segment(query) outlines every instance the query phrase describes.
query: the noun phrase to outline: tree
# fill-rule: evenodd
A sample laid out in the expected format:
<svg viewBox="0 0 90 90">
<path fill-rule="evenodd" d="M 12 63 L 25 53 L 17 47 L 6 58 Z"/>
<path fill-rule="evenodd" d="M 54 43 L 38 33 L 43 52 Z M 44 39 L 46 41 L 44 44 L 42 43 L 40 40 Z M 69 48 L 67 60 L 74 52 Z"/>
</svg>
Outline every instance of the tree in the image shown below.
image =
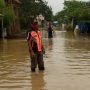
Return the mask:
<svg viewBox="0 0 90 90">
<path fill-rule="evenodd" d="M 5 4 L 4 0 L 0 0 L 0 13 L 2 13 L 4 8 L 5 8 Z"/>
<path fill-rule="evenodd" d="M 15 14 L 12 6 L 10 5 L 6 7 L 4 13 L 4 27 L 7 27 L 11 24 L 15 17 Z"/>
<path fill-rule="evenodd" d="M 30 27 L 31 19 L 36 17 L 37 15 L 42 14 L 45 18 L 47 20 L 52 20 L 52 10 L 47 4 L 47 2 L 45 2 L 42 0 L 38 0 L 37 2 L 34 0 L 21 0 L 22 4 L 21 5 L 21 16 L 20 14 L 21 18 L 20 17 L 21 21 L 21 25 L 23 29 L 30 29 Z"/>
<path fill-rule="evenodd" d="M 90 8 L 87 8 L 86 2 L 73 0 L 67 1 L 65 0 L 64 5 L 64 6 L 63 10 L 58 13 L 57 13 L 56 17 L 64 19 L 65 16 L 67 16 L 67 19 L 71 22 L 73 18 L 76 18 L 77 20 L 77 22 L 84 21 L 90 21 Z M 90 5 L 88 1 L 87 4 L 89 4 Z"/>
<path fill-rule="evenodd" d="M 0 21 L 0 37 L 2 37 L 2 24 L 3 16 L 2 18 L 5 6 L 5 4 L 3 0 L 0 0 L 0 16 L 1 14 Z"/>
<path fill-rule="evenodd" d="M 4 15 L 3 16 L 2 21 L 3 19 L 3 27 L 5 27 L 5 28 L 9 26 L 12 22 L 15 17 L 15 16 L 12 6 L 8 5 L 10 6 L 6 6 L 5 2 L 3 1 L 5 0 L 0 0 L 0 14 Z M 0 37 L 2 34 L 2 29 L 0 29 Z M 0 27 L 2 27 L 1 25 Z"/>
</svg>

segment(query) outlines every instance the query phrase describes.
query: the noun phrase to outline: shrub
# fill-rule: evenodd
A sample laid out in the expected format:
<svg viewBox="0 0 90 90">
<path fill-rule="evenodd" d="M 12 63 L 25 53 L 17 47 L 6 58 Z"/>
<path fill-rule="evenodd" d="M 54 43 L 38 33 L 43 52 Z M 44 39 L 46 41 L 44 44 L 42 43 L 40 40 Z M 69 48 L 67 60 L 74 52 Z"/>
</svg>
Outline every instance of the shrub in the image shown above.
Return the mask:
<svg viewBox="0 0 90 90">
<path fill-rule="evenodd" d="M 69 31 L 73 30 L 73 28 L 72 23 L 71 25 L 70 23 L 66 25 L 66 30 Z"/>
</svg>

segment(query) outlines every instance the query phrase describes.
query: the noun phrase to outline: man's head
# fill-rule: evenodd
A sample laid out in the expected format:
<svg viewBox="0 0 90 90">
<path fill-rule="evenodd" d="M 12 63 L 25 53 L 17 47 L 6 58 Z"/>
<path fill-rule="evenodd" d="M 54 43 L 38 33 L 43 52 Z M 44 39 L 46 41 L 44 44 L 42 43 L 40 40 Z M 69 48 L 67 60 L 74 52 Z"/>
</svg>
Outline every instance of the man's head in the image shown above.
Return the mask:
<svg viewBox="0 0 90 90">
<path fill-rule="evenodd" d="M 39 27 L 38 26 L 38 22 L 37 21 L 33 21 L 32 24 L 32 29 L 36 31 L 38 31 Z"/>
</svg>

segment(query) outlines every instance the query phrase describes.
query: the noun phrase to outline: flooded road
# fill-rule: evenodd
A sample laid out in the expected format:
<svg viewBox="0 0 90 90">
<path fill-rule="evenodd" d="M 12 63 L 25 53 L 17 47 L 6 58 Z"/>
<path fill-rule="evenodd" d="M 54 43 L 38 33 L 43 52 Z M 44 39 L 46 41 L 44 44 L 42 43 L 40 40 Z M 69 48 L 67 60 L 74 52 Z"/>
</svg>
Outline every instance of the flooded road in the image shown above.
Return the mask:
<svg viewBox="0 0 90 90">
<path fill-rule="evenodd" d="M 75 36 L 70 32 L 61 31 L 57 31 L 56 33 L 56 37 L 50 40 L 46 39 L 48 38 L 43 38 L 44 45 L 46 49 L 46 55 L 44 55 L 45 69 L 45 71 L 43 72 L 39 72 L 37 68 L 37 70 L 35 73 L 31 73 L 30 68 L 30 60 L 29 55 L 27 42 L 25 39 L 9 40 L 3 40 L 5 41 L 0 40 L 0 90 L 90 90 L 90 37 L 84 36 Z"/>
</svg>

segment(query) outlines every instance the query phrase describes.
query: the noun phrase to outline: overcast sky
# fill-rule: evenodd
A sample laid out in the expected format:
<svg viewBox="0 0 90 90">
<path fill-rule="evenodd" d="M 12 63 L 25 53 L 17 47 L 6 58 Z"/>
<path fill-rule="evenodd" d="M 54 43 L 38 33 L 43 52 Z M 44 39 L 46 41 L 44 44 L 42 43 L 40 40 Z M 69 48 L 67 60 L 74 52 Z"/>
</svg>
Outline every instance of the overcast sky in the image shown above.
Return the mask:
<svg viewBox="0 0 90 90">
<path fill-rule="evenodd" d="M 45 0 L 49 3 L 47 4 L 52 7 L 52 12 L 53 10 L 54 15 L 58 12 L 62 10 L 64 6 L 64 4 L 63 6 L 64 0 Z M 79 1 L 90 1 L 88 0 L 76 0 Z"/>
</svg>

